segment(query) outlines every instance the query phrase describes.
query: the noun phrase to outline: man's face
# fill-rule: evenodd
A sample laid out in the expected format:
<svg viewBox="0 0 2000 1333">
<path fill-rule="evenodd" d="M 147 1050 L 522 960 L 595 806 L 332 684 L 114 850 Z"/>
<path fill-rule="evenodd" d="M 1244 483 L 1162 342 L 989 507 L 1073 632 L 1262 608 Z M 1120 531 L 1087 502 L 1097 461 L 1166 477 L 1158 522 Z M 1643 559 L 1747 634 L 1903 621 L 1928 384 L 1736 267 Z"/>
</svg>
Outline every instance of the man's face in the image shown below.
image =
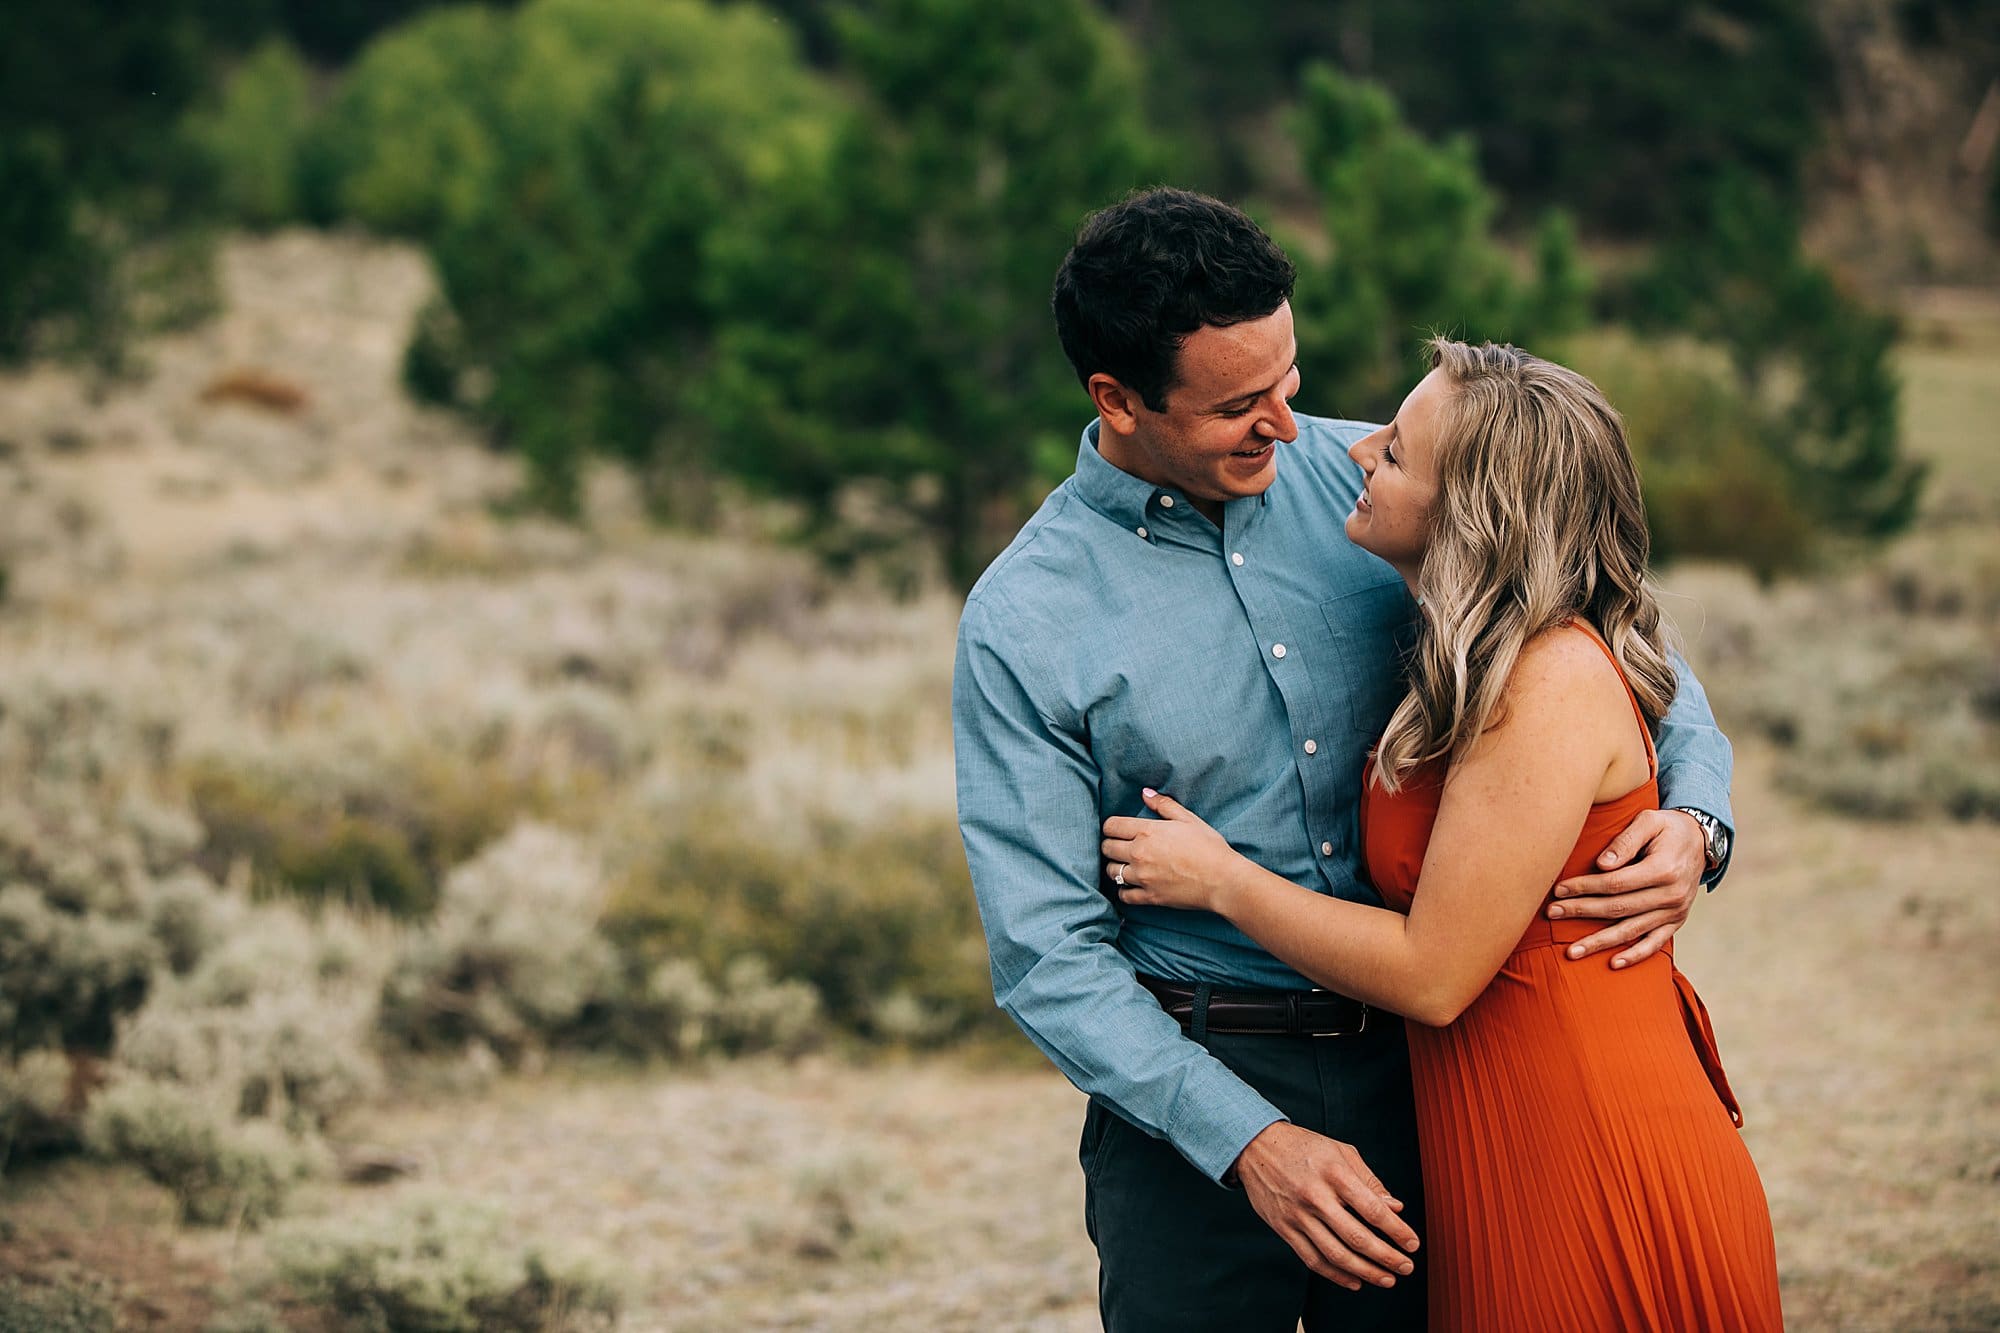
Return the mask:
<svg viewBox="0 0 2000 1333">
<path fill-rule="evenodd" d="M 1135 394 L 1122 395 L 1122 410 L 1101 411 L 1100 450 L 1107 461 L 1156 485 L 1179 489 L 1214 520 L 1227 500 L 1262 494 L 1276 477 L 1276 444 L 1295 440 L 1299 431 L 1287 402 L 1300 388 L 1292 310 L 1287 302 L 1263 318 L 1223 327 L 1205 325 L 1187 338 L 1180 351 L 1178 381 L 1165 397 L 1165 411 L 1154 412 Z"/>
</svg>

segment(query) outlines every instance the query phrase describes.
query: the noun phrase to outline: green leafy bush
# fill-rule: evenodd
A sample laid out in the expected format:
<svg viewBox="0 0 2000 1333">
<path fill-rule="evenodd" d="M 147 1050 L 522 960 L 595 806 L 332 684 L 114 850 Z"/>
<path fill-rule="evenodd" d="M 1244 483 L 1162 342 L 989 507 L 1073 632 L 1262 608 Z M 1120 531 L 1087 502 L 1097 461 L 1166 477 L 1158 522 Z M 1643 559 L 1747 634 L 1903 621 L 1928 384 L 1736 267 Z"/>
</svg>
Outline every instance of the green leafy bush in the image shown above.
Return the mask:
<svg viewBox="0 0 2000 1333">
<path fill-rule="evenodd" d="M 1418 123 L 1432 130 L 1467 128 L 1478 139 L 1483 172 L 1516 199 L 1577 208 L 1594 231 L 1643 236 L 1674 228 L 1698 214 L 1702 195 L 1719 172 L 1736 169 L 1781 192 L 1795 191 L 1816 141 L 1833 81 L 1824 19 L 1807 0 L 1737 0 L 1725 6 L 1663 6 L 1644 0 L 1490 0 L 1484 3 L 1409 4 L 1396 0 L 1366 0 L 1344 11 L 1339 33 L 1366 32 L 1367 68 L 1394 91 Z"/>
<path fill-rule="evenodd" d="M 331 1310 L 346 1328 L 382 1333 L 548 1333 L 555 1331 L 615 1328 L 621 1300 L 613 1280 L 589 1260 L 553 1256 L 538 1247 L 520 1253 L 506 1245 L 497 1218 L 484 1210 L 440 1202 L 418 1202 L 388 1217 L 336 1220 L 275 1235 L 270 1247 L 279 1276 L 302 1298 Z"/>
<path fill-rule="evenodd" d="M 279 754 L 243 760 L 213 754 L 193 761 L 184 774 L 195 812 L 208 833 L 199 858 L 212 874 L 223 875 L 238 858 L 246 858 L 263 884 L 309 899 L 372 904 L 404 917 L 423 917 L 435 908 L 441 875 L 501 832 L 520 813 L 543 802 L 538 777 L 495 762 L 423 749 L 396 755 L 357 754 L 329 762 Z"/>
<path fill-rule="evenodd" d="M 380 1024 L 387 1036 L 411 1049 L 454 1050 L 479 1041 L 511 1064 L 532 1051 L 565 1046 L 684 1056 L 708 1052 L 797 1051 L 819 1036 L 819 1003 L 811 985 L 773 977 L 762 959 L 726 955 L 710 969 L 678 957 L 654 962 L 619 949 L 598 929 L 606 878 L 594 852 L 576 838 L 545 827 L 523 824 L 448 875 L 436 919 L 407 938 L 383 987 Z"/>
<path fill-rule="evenodd" d="M 1143 78 L 1129 45 L 1082 0 L 894 0 L 851 10 L 840 23 L 841 53 L 860 99 L 836 118 L 828 152 L 800 154 L 773 187 L 749 198 L 734 225 L 715 238 L 704 279 L 718 326 L 714 372 L 703 388 L 703 411 L 721 440 L 756 440 L 757 448 L 723 450 L 717 463 L 760 487 L 802 501 L 823 525 L 832 518 L 844 485 L 862 478 L 886 483 L 894 503 L 942 542 L 951 576 L 968 585 L 1044 491 L 1036 460 L 1073 451 L 1088 409 L 1050 331 L 1046 299 L 1052 277 L 1082 216 L 1164 173 L 1164 161 L 1141 119 Z"/>
<path fill-rule="evenodd" d="M 624 977 L 611 945 L 596 930 L 605 877 L 592 852 L 572 837 L 546 827 L 523 824 L 447 875 L 435 921 L 409 938 L 384 986 L 381 1023 L 387 1033 L 412 1048 L 455 1049 L 472 1040 L 484 1041 L 506 1060 L 572 1035 L 589 1011 L 616 1005 Z"/>
<path fill-rule="evenodd" d="M 0 800 L 0 1053 L 14 1055 L 43 1045 L 103 1055 L 111 1049 L 117 1021 L 143 1003 L 166 951 L 144 914 L 153 887 L 148 854 L 173 857 L 163 846 L 147 847 L 145 838 L 75 795 L 39 792 L 23 781 L 10 799 Z M 42 715 L 33 697 L 17 697 L 18 707 L 0 719 L 30 733 L 20 751 L 47 763 L 42 724 L 60 728 L 65 709 Z M 91 731 L 90 719 L 72 716 L 64 743 L 79 743 L 79 734 Z M 129 807 L 145 823 L 138 806 Z"/>
<path fill-rule="evenodd" d="M 245 904 L 219 896 L 215 907 L 220 937 L 186 976 L 160 979 L 147 1005 L 123 1025 L 116 1054 L 119 1067 L 206 1091 L 243 1118 L 273 1121 L 296 1134 L 311 1137 L 379 1086 L 379 1070 L 370 1047 L 381 975 L 380 933 L 330 913 L 311 921 L 290 903 Z"/>
<path fill-rule="evenodd" d="M 270 1122 L 239 1120 L 205 1093 L 181 1084 L 128 1075 L 114 1081 L 93 1099 L 86 1120 L 86 1140 L 98 1156 L 132 1164 L 174 1195 L 184 1221 L 206 1225 L 256 1226 L 276 1215 L 294 1186 L 314 1173 L 318 1165 L 312 1150 Z"/>
<path fill-rule="evenodd" d="M 1493 233 L 1494 199 L 1479 175 L 1470 140 L 1460 137 L 1434 146 L 1407 128 L 1388 93 L 1322 66 L 1307 70 L 1295 123 L 1303 164 L 1318 197 L 1331 254 L 1322 262 L 1310 257 L 1328 246 L 1301 245 L 1297 297 L 1303 401 L 1330 415 L 1385 421 L 1423 372 L 1413 351 L 1431 333 L 1548 348 L 1554 340 L 1580 326 L 1587 312 L 1589 287 L 1570 226 L 1559 214 L 1544 219 L 1537 238 L 1535 275 L 1524 279 Z"/>
<path fill-rule="evenodd" d="M 141 922 L 59 909 L 40 891 L 17 882 L 0 889 L 0 1028 L 8 1054 L 16 1055 L 44 1044 L 103 1052 L 111 1048 L 115 1019 L 142 1004 L 162 955 Z"/>
<path fill-rule="evenodd" d="M 113 10 L 61 0 L 16 0 L 0 9 L 0 274 L 0 363 L 39 353 L 82 353 L 109 367 L 120 364 L 130 330 L 131 262 L 149 239 L 183 228 L 200 209 L 201 174 L 174 133 L 178 116 L 200 90 L 208 44 L 226 23 L 222 8 L 191 0 L 166 0 Z"/>
<path fill-rule="evenodd" d="M 188 117 L 186 133 L 214 168 L 216 202 L 228 217 L 253 227 L 270 227 L 299 218 L 302 208 L 301 187 L 313 112 L 308 70 L 290 44 L 275 39 L 258 48 L 231 73 L 214 104 L 199 108 Z"/>
<path fill-rule="evenodd" d="M 73 1059 L 54 1049 L 31 1050 L 13 1059 L 0 1059 L 0 1173 L 15 1151 L 74 1147 L 74 1129 L 70 1118 Z"/>
<path fill-rule="evenodd" d="M 941 1041 L 992 1019 L 989 969 L 956 829 L 946 821 L 871 829 L 823 828 L 805 845 L 779 845 L 759 839 L 725 818 L 696 819 L 660 844 L 620 885 L 607 915 L 607 930 L 646 956 L 694 959 L 715 975 L 744 955 L 765 960 L 776 975 L 806 981 L 820 994 L 830 1021 L 869 1036 Z"/>
<path fill-rule="evenodd" d="M 0 1331 L 7 1333 L 113 1333 L 118 1326 L 118 1308 L 107 1283 L 96 1281 L 81 1282 L 39 1278 L 29 1279 L 8 1275 L 0 1278 Z"/>
<path fill-rule="evenodd" d="M 494 164 L 501 72 L 505 69 L 510 18 L 496 10 L 469 4 L 433 10 L 375 39 L 347 73 L 310 148 L 324 199 L 312 200 L 331 214 L 394 234 L 427 237 L 479 212 Z"/>
<path fill-rule="evenodd" d="M 539 0 L 510 15 L 471 7 L 438 10 L 383 36 L 363 53 L 329 111 L 320 154 L 337 214 L 424 240 L 432 252 L 455 324 L 452 347 L 421 330 L 411 375 L 438 395 L 479 385 L 466 402 L 530 462 L 536 498 L 559 509 L 574 509 L 581 461 L 594 449 L 620 456 L 657 480 L 707 465 L 685 395 L 703 368 L 712 320 L 698 287 L 708 243 L 813 140 L 830 95 L 803 68 L 785 29 L 748 5 L 715 7 L 690 0 Z"/>
<path fill-rule="evenodd" d="M 1607 332 L 1576 343 L 1572 363 L 1596 382 L 1622 417 L 1641 472 L 1656 565 L 1693 557 L 1739 562 L 1762 579 L 1806 566 L 1820 543 L 1814 515 L 1791 483 L 1791 475 L 1773 454 L 1772 434 L 1782 429 L 1714 356 L 1686 343 L 1642 342 Z"/>
<path fill-rule="evenodd" d="M 1899 430 L 1900 385 L 1890 357 L 1896 330 L 1894 319 L 1869 308 L 1803 252 L 1797 208 L 1739 172 L 1715 183 L 1702 224 L 1663 246 L 1653 265 L 1632 284 L 1633 311 L 1644 328 L 1687 331 L 1727 351 L 1744 393 L 1766 411 L 1765 450 L 1812 518 L 1838 533 L 1877 539 L 1904 529 L 1915 515 L 1926 469 L 1902 452 Z"/>
</svg>

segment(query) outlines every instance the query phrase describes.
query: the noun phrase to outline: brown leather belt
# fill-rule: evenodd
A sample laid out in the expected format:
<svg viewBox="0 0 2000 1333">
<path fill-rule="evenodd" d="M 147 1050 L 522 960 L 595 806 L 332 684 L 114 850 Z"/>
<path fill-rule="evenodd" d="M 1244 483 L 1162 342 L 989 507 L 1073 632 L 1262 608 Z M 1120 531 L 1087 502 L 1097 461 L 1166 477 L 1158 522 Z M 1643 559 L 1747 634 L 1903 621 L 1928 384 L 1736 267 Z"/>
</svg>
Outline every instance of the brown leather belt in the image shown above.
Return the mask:
<svg viewBox="0 0 2000 1333">
<path fill-rule="evenodd" d="M 1207 998 L 1206 1031 L 1234 1035 L 1283 1035 L 1325 1037 L 1361 1034 L 1367 1027 L 1371 1010 L 1364 1003 L 1330 991 L 1239 991 L 1211 989 Z M 1199 988 L 1194 984 L 1139 975 L 1136 980 L 1157 998 L 1163 1009 L 1187 1030 L 1193 1030 Z"/>
</svg>

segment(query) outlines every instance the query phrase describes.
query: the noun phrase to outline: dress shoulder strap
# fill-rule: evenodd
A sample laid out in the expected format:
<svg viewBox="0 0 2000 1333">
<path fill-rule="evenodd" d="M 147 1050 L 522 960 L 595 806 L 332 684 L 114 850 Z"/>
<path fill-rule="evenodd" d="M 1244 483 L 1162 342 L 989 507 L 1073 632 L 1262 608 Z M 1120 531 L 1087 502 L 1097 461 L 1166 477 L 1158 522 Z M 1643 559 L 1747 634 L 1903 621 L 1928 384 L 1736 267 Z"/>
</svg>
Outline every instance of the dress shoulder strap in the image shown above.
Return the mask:
<svg viewBox="0 0 2000 1333">
<path fill-rule="evenodd" d="M 1566 623 L 1583 631 L 1602 651 L 1618 673 L 1632 707 L 1645 744 L 1650 775 L 1657 778 L 1658 770 L 1657 755 L 1649 725 L 1628 677 L 1607 643 L 1594 627 L 1580 617 L 1571 617 Z"/>
</svg>

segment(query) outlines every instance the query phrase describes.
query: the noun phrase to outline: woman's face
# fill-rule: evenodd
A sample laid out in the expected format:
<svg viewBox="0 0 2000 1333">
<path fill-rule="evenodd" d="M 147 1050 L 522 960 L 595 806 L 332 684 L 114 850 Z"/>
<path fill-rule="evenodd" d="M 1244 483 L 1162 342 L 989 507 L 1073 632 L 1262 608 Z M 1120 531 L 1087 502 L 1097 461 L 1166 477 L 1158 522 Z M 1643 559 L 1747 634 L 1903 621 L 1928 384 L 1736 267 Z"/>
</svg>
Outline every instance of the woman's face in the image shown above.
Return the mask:
<svg viewBox="0 0 2000 1333">
<path fill-rule="evenodd" d="M 1391 422 L 1350 446 L 1349 453 L 1364 472 L 1364 488 L 1345 524 L 1346 533 L 1357 545 L 1390 563 L 1418 593 L 1417 578 L 1423 559 L 1427 519 L 1437 495 L 1434 446 L 1439 417 L 1450 391 L 1441 371 L 1433 370 L 1407 397 Z"/>
</svg>

